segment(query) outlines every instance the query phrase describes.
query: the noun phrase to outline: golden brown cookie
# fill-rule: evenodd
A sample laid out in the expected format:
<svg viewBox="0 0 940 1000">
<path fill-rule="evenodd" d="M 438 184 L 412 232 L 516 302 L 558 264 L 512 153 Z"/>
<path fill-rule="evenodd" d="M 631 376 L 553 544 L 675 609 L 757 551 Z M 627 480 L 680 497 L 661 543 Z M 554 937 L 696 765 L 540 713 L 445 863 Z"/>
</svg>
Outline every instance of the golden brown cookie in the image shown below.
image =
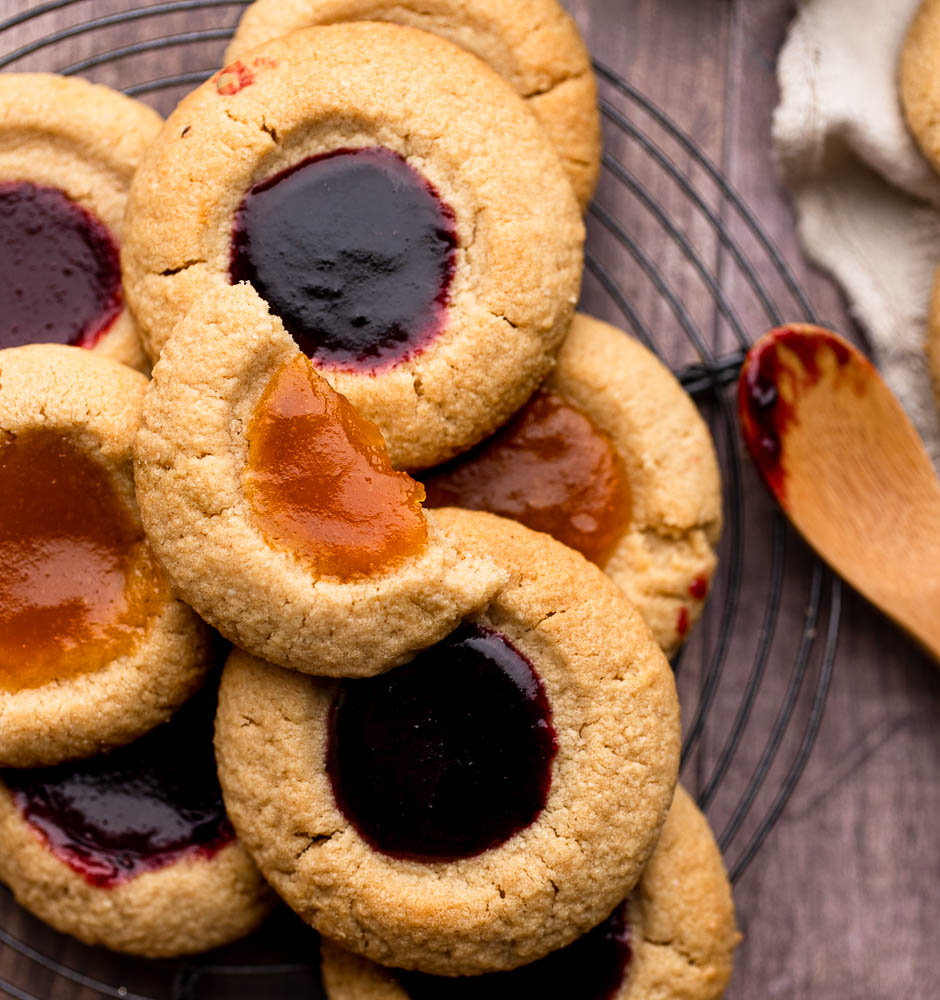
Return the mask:
<svg viewBox="0 0 940 1000">
<path fill-rule="evenodd" d="M 584 558 L 547 536 L 489 514 L 450 509 L 439 512 L 440 522 L 458 549 L 498 561 L 510 571 L 510 580 L 484 611 L 431 650 L 379 678 L 338 682 L 288 672 L 236 651 L 223 674 L 215 735 L 225 803 L 239 836 L 273 887 L 302 918 L 345 947 L 379 962 L 447 976 L 516 967 L 563 946 L 605 917 L 636 883 L 657 838 L 672 796 L 678 757 L 678 710 L 669 666 L 639 615 L 613 583 Z"/>
<path fill-rule="evenodd" d="M 934 168 L 940 172 L 940 131 L 937 126 L 940 121 L 940 63 L 937 58 L 940 51 L 940 4 L 934 0 L 923 0 L 910 24 L 901 52 L 899 66 L 899 93 L 906 120 L 922 152 Z"/>
<path fill-rule="evenodd" d="M 733 950 L 737 941 L 731 892 L 718 847 L 703 815 L 682 787 L 678 787 L 659 842 L 635 890 L 602 924 L 562 951 L 513 972 L 453 979 L 394 972 L 351 954 L 325 938 L 322 943 L 322 975 L 329 1000 L 501 1000 L 508 998 L 611 1000 L 718 1000 L 730 980 Z"/>
<path fill-rule="evenodd" d="M 182 596 L 208 621 L 239 647 L 285 666 L 313 674 L 366 677 L 405 661 L 417 650 L 442 638 L 465 616 L 480 610 L 505 578 L 484 560 L 458 554 L 419 504 L 423 492 L 406 474 L 392 472 L 380 434 L 319 376 L 249 285 L 211 288 L 179 326 L 153 371 L 136 448 L 136 480 L 142 519 L 155 552 Z"/>
<path fill-rule="evenodd" d="M 473 56 L 435 35 L 396 25 L 361 22 L 297 31 L 218 73 L 179 104 L 165 125 L 131 190 L 122 260 L 127 295 L 155 359 L 173 328 L 203 291 L 244 278 L 256 286 L 331 384 L 380 427 L 397 469 L 434 465 L 483 438 L 523 403 L 547 373 L 569 324 L 581 281 L 583 228 L 578 208 L 556 155 L 522 100 L 505 81 Z"/>
<path fill-rule="evenodd" d="M 237 841 L 225 814 L 216 777 L 211 732 L 216 692 L 208 688 L 176 713 L 173 719 L 131 744 L 101 756 L 46 768 L 4 771 L 0 780 L 0 879 L 9 885 L 20 903 L 49 924 L 90 944 L 154 958 L 199 952 L 235 940 L 255 927 L 269 910 L 274 897 Z"/>
<path fill-rule="evenodd" d="M 245 11 L 224 57 L 229 65 L 261 44 L 304 27 L 352 21 L 384 21 L 411 26 L 448 38 L 489 64 L 515 87 L 539 120 L 560 155 L 583 210 L 590 200 L 600 171 L 601 135 L 596 86 L 587 49 L 573 20 L 555 0 L 517 0 L 509 5 L 503 0 L 408 0 L 404 3 L 393 0 L 256 0 Z"/>
<path fill-rule="evenodd" d="M 668 369 L 649 351 L 618 328 L 578 313 L 552 372 L 540 391 L 505 428 L 466 455 L 423 475 L 430 506 L 458 505 L 514 517 L 531 527 L 548 532 L 602 566 L 640 610 L 667 655 L 675 651 L 701 613 L 714 570 L 722 517 L 719 468 L 709 432 L 694 404 Z"/>
<path fill-rule="evenodd" d="M 192 611 L 175 597 L 143 534 L 133 486 L 132 450 L 147 381 L 140 373 L 93 353 L 69 346 L 32 345 L 0 351 L 0 766 L 33 766 L 91 754 L 132 740 L 165 719 L 201 684 L 207 670 L 208 630 Z"/>
<path fill-rule="evenodd" d="M 39 342 L 69 343 L 140 368 L 147 364 L 133 318 L 124 304 L 118 257 L 126 199 L 133 175 L 163 120 L 147 106 L 105 86 L 50 74 L 0 74 L 0 215 L 3 219 L 0 241 L 4 279 L 0 294 L 0 348 Z"/>
</svg>

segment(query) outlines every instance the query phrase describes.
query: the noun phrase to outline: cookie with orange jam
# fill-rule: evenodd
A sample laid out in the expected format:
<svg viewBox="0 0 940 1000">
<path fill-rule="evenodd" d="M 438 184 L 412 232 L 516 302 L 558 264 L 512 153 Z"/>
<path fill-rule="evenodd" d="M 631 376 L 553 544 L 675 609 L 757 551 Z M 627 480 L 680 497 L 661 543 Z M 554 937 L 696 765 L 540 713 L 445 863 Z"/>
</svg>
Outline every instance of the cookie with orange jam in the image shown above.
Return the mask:
<svg viewBox="0 0 940 1000">
<path fill-rule="evenodd" d="M 224 670 L 215 730 L 219 773 L 226 805 L 239 837 L 273 887 L 302 918 L 345 947 L 379 962 L 449 976 L 515 968 L 569 943 L 607 916 L 634 886 L 653 850 L 672 798 L 678 763 L 678 706 L 670 667 L 639 614 L 615 584 L 585 558 L 549 537 L 492 514 L 450 508 L 438 512 L 441 527 L 459 552 L 496 562 L 509 578 L 487 607 L 407 663 L 376 677 L 338 680 L 300 675 L 235 651 Z"/>
<path fill-rule="evenodd" d="M 132 369 L 71 346 L 33 345 L 0 351 L 0 766 L 33 766 L 89 755 L 132 740 L 165 719 L 201 685 L 207 669 L 208 630 L 187 605 L 176 598 L 146 539 L 137 510 L 133 479 L 132 452 L 147 380 Z"/>
<path fill-rule="evenodd" d="M 448 38 L 489 64 L 516 88 L 540 122 L 560 156 L 583 209 L 589 203 L 600 171 L 601 131 L 596 88 L 588 51 L 572 18 L 556 0 L 464 0 L 256 0 L 245 11 L 224 57 L 228 65 L 247 56 L 250 49 L 304 27 L 350 21 L 385 21 L 407 25 Z"/>
<path fill-rule="evenodd" d="M 722 517 L 719 468 L 708 429 L 694 405 L 669 370 L 649 351 L 618 328 L 578 313 L 553 371 L 540 391 L 498 434 L 448 464 L 422 474 L 430 507 L 455 506 L 492 511 L 553 535 L 602 567 L 638 607 L 663 649 L 672 654 L 700 616 L 714 570 Z"/>
<path fill-rule="evenodd" d="M 731 889 L 717 844 L 704 816 L 679 786 L 656 849 L 634 891 L 606 919 L 570 945 L 538 961 L 512 971 L 472 977 L 439 977 L 384 968 L 343 950 L 327 939 L 321 943 L 321 969 L 328 1000 L 561 1000 L 719 1000 L 731 976 L 733 950 L 737 942 Z"/>
<path fill-rule="evenodd" d="M 163 119 L 149 107 L 112 89 L 76 78 L 44 74 L 0 74 L 0 273 L 0 348 L 50 342 L 82 347 L 137 367 L 145 367 L 146 360 L 132 315 L 125 306 L 119 258 L 124 209 L 131 180 L 146 149 L 159 130 Z"/>
<path fill-rule="evenodd" d="M 180 594 L 204 617 L 236 645 L 284 666 L 315 674 L 359 676 L 381 673 L 444 636 L 464 617 L 482 609 L 505 577 L 486 559 L 458 555 L 422 507 L 424 489 L 407 474 L 393 470 L 379 431 L 325 382 L 249 284 L 211 289 L 178 327 L 153 372 L 136 449 L 136 481 L 142 517 L 152 546 Z"/>
<path fill-rule="evenodd" d="M 238 841 L 227 818 L 217 780 L 211 737 L 216 690 L 208 686 L 165 723 L 129 745 L 98 756 L 48 767 L 0 771 L 0 880 L 9 885 L 19 903 L 49 924 L 88 943 L 152 958 L 202 951 L 231 941 L 253 929 L 270 909 L 274 897 Z"/>
<path fill-rule="evenodd" d="M 510 85 L 474 55 L 433 34 L 396 24 L 356 22 L 303 29 L 269 43 L 222 70 L 182 101 L 166 123 L 131 188 L 122 263 L 127 294 L 154 360 L 175 326 L 205 289 L 247 281 L 254 287 L 324 378 L 379 427 L 396 469 L 424 468 L 446 460 L 491 433 L 525 402 L 550 369 L 572 316 L 580 285 L 584 228 L 576 200 L 557 155 L 525 103 Z"/>
</svg>

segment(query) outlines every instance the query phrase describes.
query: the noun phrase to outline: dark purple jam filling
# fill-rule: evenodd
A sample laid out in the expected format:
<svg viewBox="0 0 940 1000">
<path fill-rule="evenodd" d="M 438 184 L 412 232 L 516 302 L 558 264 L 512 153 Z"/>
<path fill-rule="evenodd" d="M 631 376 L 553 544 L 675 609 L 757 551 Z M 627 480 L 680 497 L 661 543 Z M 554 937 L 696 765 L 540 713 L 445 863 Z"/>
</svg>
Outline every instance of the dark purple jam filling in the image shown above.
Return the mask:
<svg viewBox="0 0 940 1000">
<path fill-rule="evenodd" d="M 399 983 L 412 1000 L 554 1000 L 612 1000 L 624 980 L 631 958 L 628 905 L 625 901 L 602 923 L 569 945 L 531 964 L 509 972 L 492 973 L 471 977 L 438 977 L 416 972 L 397 972 Z"/>
<path fill-rule="evenodd" d="M 0 182 L 0 348 L 40 342 L 92 347 L 123 309 L 118 249 L 108 229 L 100 221 L 57 189 L 20 181 Z"/>
<path fill-rule="evenodd" d="M 342 682 L 330 711 L 327 767 L 337 805 L 360 834 L 377 850 L 395 857 L 422 861 L 451 860 L 473 856 L 501 843 L 536 820 L 547 799 L 556 744 L 548 700 L 533 666 L 499 633 L 474 625 L 463 625 L 440 643 L 423 652 L 406 665 L 374 678 Z"/>
<path fill-rule="evenodd" d="M 159 869 L 188 854 L 210 857 L 235 838 L 226 815 L 217 778 L 212 742 L 215 687 L 209 687 L 176 713 L 172 719 L 130 745 L 90 759 L 37 769 L 7 770 L 0 775 L 28 823 L 39 832 L 51 851 L 94 886 L 111 887 L 144 872 Z"/>
<path fill-rule="evenodd" d="M 373 371 L 392 366 L 420 352 L 442 328 L 454 271 L 457 241 L 453 213 L 430 184 L 399 155 L 380 146 L 361 149 L 342 149 L 307 159 L 253 186 L 244 198 L 235 216 L 230 268 L 231 282 L 249 281 L 281 319 L 304 353 L 319 363 L 343 370 Z"/>
</svg>

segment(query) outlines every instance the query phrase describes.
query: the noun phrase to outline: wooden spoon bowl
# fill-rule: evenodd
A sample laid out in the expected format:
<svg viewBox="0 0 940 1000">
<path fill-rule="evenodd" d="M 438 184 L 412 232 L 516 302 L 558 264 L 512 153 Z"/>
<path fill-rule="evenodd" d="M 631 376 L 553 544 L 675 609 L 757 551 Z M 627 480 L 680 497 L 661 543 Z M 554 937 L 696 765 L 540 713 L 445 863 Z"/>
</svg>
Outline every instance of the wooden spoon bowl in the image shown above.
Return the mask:
<svg viewBox="0 0 940 1000">
<path fill-rule="evenodd" d="M 802 535 L 848 582 L 906 630 L 940 662 L 940 483 L 917 433 L 898 402 L 869 361 L 848 342 L 826 329 L 806 324 L 796 324 L 771 331 L 755 343 L 744 362 L 739 381 L 739 415 L 745 442 L 766 484 Z"/>
</svg>

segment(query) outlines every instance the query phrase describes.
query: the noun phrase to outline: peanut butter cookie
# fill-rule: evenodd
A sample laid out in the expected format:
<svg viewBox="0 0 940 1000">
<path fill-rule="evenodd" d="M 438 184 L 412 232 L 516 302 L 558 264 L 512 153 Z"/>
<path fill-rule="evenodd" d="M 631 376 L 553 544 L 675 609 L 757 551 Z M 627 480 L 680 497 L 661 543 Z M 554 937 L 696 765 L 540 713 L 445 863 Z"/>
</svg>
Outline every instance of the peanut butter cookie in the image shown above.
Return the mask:
<svg viewBox="0 0 940 1000">
<path fill-rule="evenodd" d="M 666 654 L 673 653 L 701 614 L 715 566 L 722 516 L 719 468 L 708 429 L 693 403 L 669 370 L 648 350 L 618 328 L 578 313 L 560 353 L 558 363 L 540 391 L 509 424 L 467 454 L 423 475 L 430 507 L 450 505 L 492 511 L 551 534 L 599 564 L 637 606 Z"/>
<path fill-rule="evenodd" d="M 53 74 L 0 74 L 0 263 L 4 277 L 0 287 L 0 348 L 43 342 L 69 343 L 140 368 L 147 364 L 133 319 L 124 302 L 119 262 L 124 210 L 131 179 L 163 120 L 149 107 L 105 86 Z"/>
<path fill-rule="evenodd" d="M 440 510 L 440 523 L 458 549 L 500 562 L 511 578 L 486 609 L 436 646 L 382 677 L 340 682 L 301 676 L 235 651 L 223 674 L 215 741 L 225 803 L 239 836 L 271 884 L 301 917 L 348 949 L 377 961 L 444 976 L 514 968 L 565 945 L 607 916 L 634 885 L 654 847 L 673 793 L 678 755 L 678 708 L 670 669 L 644 622 L 615 585 L 583 557 L 543 534 L 486 513 Z"/>
<path fill-rule="evenodd" d="M 326 379 L 381 429 L 396 468 L 421 468 L 444 460 L 487 436 L 526 400 L 549 370 L 571 319 L 580 284 L 584 228 L 570 186 L 550 143 L 514 89 L 475 56 L 434 35 L 398 25 L 363 22 L 305 29 L 256 49 L 250 58 L 222 70 L 182 101 L 165 124 L 131 189 L 122 262 L 128 297 L 154 359 L 175 326 L 204 290 L 245 280 L 254 286 Z"/>
<path fill-rule="evenodd" d="M 0 351 L 0 766 L 34 766 L 92 754 L 132 740 L 165 719 L 200 686 L 208 668 L 208 631 L 192 610 L 176 598 L 143 533 L 134 496 L 132 450 L 147 381 L 143 374 L 93 353 L 62 345 L 30 345 Z"/>
<path fill-rule="evenodd" d="M 482 609 L 505 576 L 484 559 L 458 554 L 420 505 L 424 490 L 407 475 L 392 470 L 381 436 L 315 370 L 249 284 L 213 287 L 178 327 L 153 372 L 136 449 L 136 480 L 142 518 L 152 545 L 175 586 L 200 615 L 240 647 L 279 664 L 313 674 L 364 676 L 379 673 L 408 659 L 417 650 L 442 638 L 464 617 Z"/>
</svg>

